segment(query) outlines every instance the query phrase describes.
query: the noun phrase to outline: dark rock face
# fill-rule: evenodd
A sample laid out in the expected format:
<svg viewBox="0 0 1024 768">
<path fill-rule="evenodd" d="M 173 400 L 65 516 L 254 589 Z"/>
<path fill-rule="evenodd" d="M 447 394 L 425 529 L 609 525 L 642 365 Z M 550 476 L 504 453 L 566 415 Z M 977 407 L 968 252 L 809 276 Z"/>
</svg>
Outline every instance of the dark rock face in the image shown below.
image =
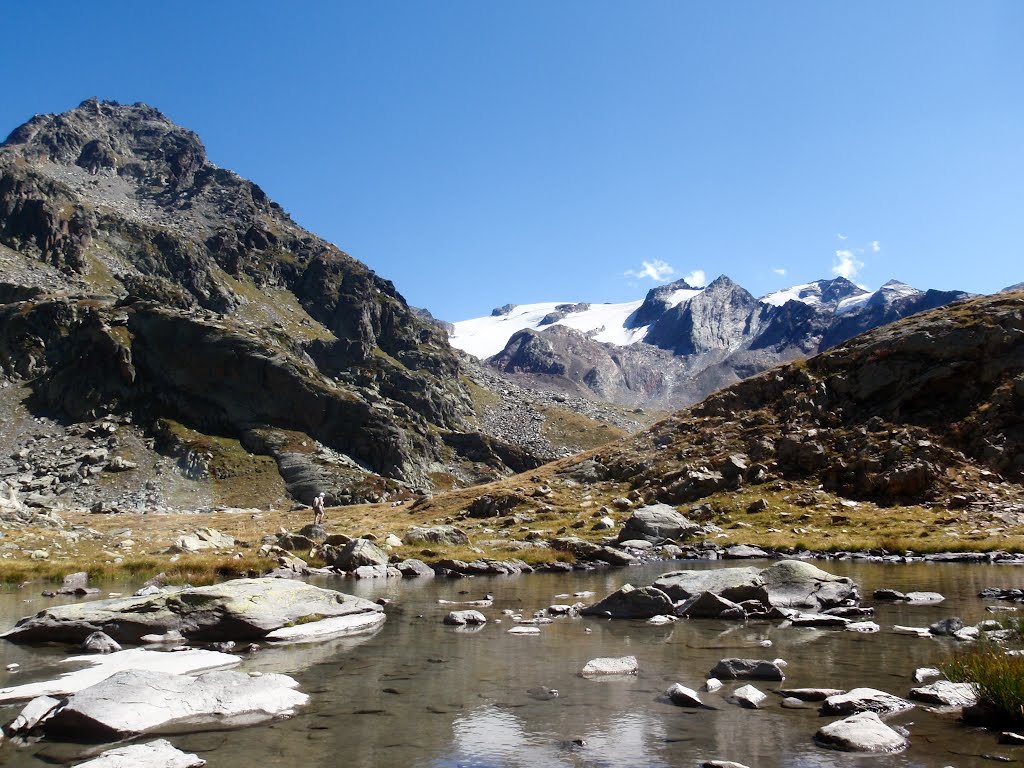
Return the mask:
<svg viewBox="0 0 1024 768">
<path fill-rule="evenodd" d="M 150 107 L 91 100 L 64 114 L 37 116 L 12 132 L 0 150 L 0 372 L 31 380 L 40 405 L 76 422 L 108 414 L 131 414 L 144 425 L 166 416 L 201 432 L 245 439 L 249 449 L 275 457 L 290 494 L 305 502 L 322 489 L 331 504 L 376 500 L 396 491 L 397 483 L 430 487 L 426 467 L 471 451 L 474 459 L 508 472 L 503 453 L 521 469 L 532 465 L 529 457 L 493 444 L 482 459 L 472 443 L 458 440 L 473 409 L 444 329 L 409 306 L 390 283 L 332 245 L 302 229 L 256 185 L 209 163 L 200 139 Z M 298 441 L 273 432 L 300 433 L 348 458 L 348 464 L 313 460 L 288 447 Z"/>
</svg>

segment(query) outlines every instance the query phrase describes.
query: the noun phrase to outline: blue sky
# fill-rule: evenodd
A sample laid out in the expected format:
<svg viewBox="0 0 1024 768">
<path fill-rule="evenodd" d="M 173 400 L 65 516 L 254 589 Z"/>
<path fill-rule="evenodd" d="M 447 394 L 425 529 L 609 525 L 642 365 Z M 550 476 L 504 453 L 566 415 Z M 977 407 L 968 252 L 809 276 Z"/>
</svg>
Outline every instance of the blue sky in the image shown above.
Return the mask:
<svg viewBox="0 0 1024 768">
<path fill-rule="evenodd" d="M 6 4 L 0 134 L 38 113 L 63 111 L 90 97 L 151 104 L 200 135 L 213 162 L 255 180 L 301 223 L 393 280 L 409 301 L 451 321 L 479 315 L 500 304 L 555 300 L 620 301 L 638 298 L 653 285 L 700 271 L 710 280 L 723 272 L 758 295 L 792 284 L 842 273 L 873 289 L 892 276 L 919 286 L 990 292 L 1024 279 L 1020 230 L 1024 183 L 1024 2 L 602 2 L 218 2 L 144 3 L 126 2 Z"/>
</svg>

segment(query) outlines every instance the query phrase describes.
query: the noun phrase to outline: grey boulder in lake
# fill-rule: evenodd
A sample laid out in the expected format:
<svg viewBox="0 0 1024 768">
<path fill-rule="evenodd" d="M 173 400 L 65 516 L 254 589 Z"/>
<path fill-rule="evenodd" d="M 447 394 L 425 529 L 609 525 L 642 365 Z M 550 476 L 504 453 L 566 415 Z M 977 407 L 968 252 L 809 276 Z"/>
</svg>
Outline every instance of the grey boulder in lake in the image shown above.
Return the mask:
<svg viewBox="0 0 1024 768">
<path fill-rule="evenodd" d="M 760 575 L 768 591 L 769 601 L 772 606 L 791 608 L 809 608 L 821 610 L 853 604 L 859 601 L 859 594 L 857 586 L 850 578 L 833 575 L 807 562 L 794 560 L 783 560 L 761 571 Z"/>
<path fill-rule="evenodd" d="M 905 749 L 909 743 L 905 737 L 882 722 L 875 712 L 862 712 L 838 721 L 834 722 L 819 729 L 814 738 L 822 746 L 842 751 L 870 753 L 893 753 Z"/>
<path fill-rule="evenodd" d="M 118 598 L 52 607 L 19 621 L 15 627 L 0 636 L 14 642 L 48 642 L 81 643 L 95 631 L 101 630 L 119 643 L 138 643 L 143 636 L 177 631 L 190 640 L 256 640 L 282 628 L 315 623 L 323 619 L 348 616 L 359 625 L 364 624 L 362 614 L 382 612 L 382 607 L 368 600 L 290 580 L 274 579 L 239 579 L 215 585 L 141 597 Z"/>
<path fill-rule="evenodd" d="M 206 761 L 194 754 L 182 752 L 162 738 L 149 743 L 122 747 L 105 751 L 99 757 L 77 765 L 76 768 L 137 768 L 141 766 L 148 768 L 199 768 L 206 765 Z"/>
<path fill-rule="evenodd" d="M 709 594 L 733 603 L 763 606 L 764 611 L 772 608 L 789 609 L 811 609 L 818 611 L 858 604 L 860 597 L 857 586 L 851 579 L 834 575 L 803 561 L 783 560 L 763 569 L 743 567 L 677 571 L 664 574 L 655 581 L 653 586 L 666 594 L 675 602 L 691 600 L 703 594 Z M 715 614 L 715 618 L 742 618 L 737 611 L 723 616 Z"/>
<path fill-rule="evenodd" d="M 295 709 L 307 702 L 308 696 L 296 690 L 297 682 L 286 675 L 219 671 L 205 673 L 195 678 L 152 671 L 133 670 L 121 672 L 72 695 L 50 715 L 41 721 L 41 727 L 47 736 L 61 739 L 114 740 L 157 730 L 167 733 L 245 726 L 293 714 Z"/>
<path fill-rule="evenodd" d="M 600 616 L 615 618 L 644 619 L 659 615 L 671 615 L 674 609 L 672 600 L 662 591 L 654 587 L 646 587 L 636 588 L 628 584 L 597 603 L 581 610 L 581 615 Z"/>
</svg>

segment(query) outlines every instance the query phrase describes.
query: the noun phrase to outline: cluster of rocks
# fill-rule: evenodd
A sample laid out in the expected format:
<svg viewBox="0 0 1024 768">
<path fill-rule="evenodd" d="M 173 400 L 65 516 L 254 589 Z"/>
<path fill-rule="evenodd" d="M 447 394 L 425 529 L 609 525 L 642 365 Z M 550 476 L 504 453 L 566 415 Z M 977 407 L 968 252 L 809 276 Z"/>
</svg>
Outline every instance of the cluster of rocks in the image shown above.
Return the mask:
<svg viewBox="0 0 1024 768">
<path fill-rule="evenodd" d="M 22 739 L 43 737 L 64 740 L 115 741 L 157 731 L 163 734 L 194 731 L 198 727 L 244 726 L 292 715 L 310 696 L 297 690 L 297 681 L 285 675 L 224 670 L 242 659 L 219 650 L 190 649 L 185 643 L 198 642 L 229 650 L 240 642 L 292 643 L 371 633 L 385 622 L 382 606 L 364 599 L 294 581 L 275 579 L 242 579 L 202 588 L 149 588 L 136 595 L 54 607 L 25 618 L 0 637 L 14 643 L 75 643 L 94 656 L 75 659 L 92 665 L 54 680 L 0 689 L 0 701 L 30 700 L 18 716 L 3 728 L 6 735 Z M 169 744 L 137 746 L 130 755 L 112 751 L 87 765 L 147 764 L 165 755 L 179 759 Z M 174 654 L 140 648 L 122 650 L 122 645 L 173 645 Z M 194 761 L 167 763 L 171 765 L 202 765 Z"/>
<path fill-rule="evenodd" d="M 835 576 L 802 561 L 783 560 L 766 568 L 725 568 L 713 570 L 676 571 L 664 574 L 650 586 L 637 588 L 627 585 L 583 610 L 582 614 L 612 618 L 647 619 L 657 616 L 674 616 L 690 618 L 745 619 L 750 618 L 783 619 L 797 625 L 845 625 L 855 618 L 871 616 L 871 609 L 859 607 L 860 598 L 857 586 L 848 578 Z"/>
</svg>

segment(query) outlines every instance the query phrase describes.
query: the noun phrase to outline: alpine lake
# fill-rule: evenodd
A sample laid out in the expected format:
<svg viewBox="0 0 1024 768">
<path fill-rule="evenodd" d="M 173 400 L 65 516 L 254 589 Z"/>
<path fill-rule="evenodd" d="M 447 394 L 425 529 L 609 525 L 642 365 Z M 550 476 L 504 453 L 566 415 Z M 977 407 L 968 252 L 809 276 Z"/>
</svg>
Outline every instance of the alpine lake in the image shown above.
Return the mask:
<svg viewBox="0 0 1024 768">
<path fill-rule="evenodd" d="M 255 766 L 457 768 L 623 766 L 698 766 L 705 760 L 732 760 L 754 768 L 812 768 L 866 766 L 991 766 L 994 760 L 1024 761 L 1024 748 L 997 744 L 998 732 L 964 725 L 957 715 L 920 705 L 885 720 L 909 734 L 910 748 L 896 755 L 863 756 L 824 749 L 813 742 L 816 729 L 836 718 L 819 717 L 817 703 L 802 709 L 781 708 L 776 683 L 727 680 L 721 691 L 699 693 L 706 707 L 691 710 L 672 705 L 663 693 L 674 682 L 699 690 L 718 659 L 734 656 L 785 660 L 786 687 L 875 688 L 906 697 L 917 667 L 933 666 L 962 644 L 951 638 L 922 638 L 893 632 L 893 625 L 925 626 L 954 615 L 970 625 L 994 616 L 977 593 L 984 588 L 1020 586 L 1022 574 L 1014 565 L 935 563 L 884 564 L 852 560 L 816 562 L 817 566 L 857 581 L 865 605 L 875 604 L 880 633 L 868 634 L 832 629 L 782 627 L 779 622 L 684 620 L 661 626 L 636 621 L 562 616 L 541 627 L 538 635 L 508 634 L 515 623 L 501 611 L 509 609 L 528 617 L 552 604 L 596 601 L 624 584 L 645 585 L 671 570 L 728 567 L 729 562 L 667 561 L 636 567 L 564 574 L 545 573 L 464 579 L 310 580 L 317 585 L 373 599 L 389 598 L 386 623 L 375 634 L 273 648 L 243 656 L 237 670 L 282 672 L 294 677 L 311 700 L 291 718 L 246 728 L 164 735 L 179 749 L 202 756 L 210 768 L 251 768 Z M 0 641 L 0 687 L 53 678 L 69 669 L 62 660 L 79 651 L 55 646 L 22 646 Z M 21 746 L 6 740 L 0 747 L 0 765 L 21 768 L 77 764 L 113 746 L 41 742 Z M 74 598 L 43 598 L 40 583 L 0 592 L 0 627 L 7 629 L 21 617 Z M 441 620 L 454 607 L 437 601 L 472 601 L 493 594 L 486 626 L 446 627 Z M 639 675 L 585 680 L 579 672 L 590 658 L 631 655 L 639 660 Z M 943 603 L 919 604 L 873 602 L 872 591 L 881 587 L 942 593 Z M 729 692 L 748 682 L 770 694 L 762 709 L 744 709 L 728 701 Z M 25 703 L 0 705 L 0 721 L 10 722 Z M 103 591 L 130 594 L 137 584 L 103 584 Z M 743 565 L 769 566 L 772 561 L 746 561 Z M 1 669 L 12 662 L 21 665 L 16 673 Z"/>
</svg>

